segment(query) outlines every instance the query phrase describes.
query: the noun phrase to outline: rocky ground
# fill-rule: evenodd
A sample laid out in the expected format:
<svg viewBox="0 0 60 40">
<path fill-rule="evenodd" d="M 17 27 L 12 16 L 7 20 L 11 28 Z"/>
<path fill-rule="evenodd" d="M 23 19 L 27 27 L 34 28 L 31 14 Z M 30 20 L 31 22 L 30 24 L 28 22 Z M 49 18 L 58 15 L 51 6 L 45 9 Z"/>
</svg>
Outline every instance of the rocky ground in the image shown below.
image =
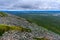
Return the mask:
<svg viewBox="0 0 60 40">
<path fill-rule="evenodd" d="M 8 14 L 8 16 L 4 17 L 0 17 L 0 24 L 4 24 L 17 26 L 21 26 L 25 28 L 28 28 L 32 30 L 31 32 L 26 32 L 14 31 L 8 31 L 3 34 L 0 38 L 0 40 L 60 40 L 60 35 L 57 34 L 51 31 L 49 31 L 46 29 L 42 27 L 37 25 L 34 23 L 30 23 L 27 21 L 26 20 L 26 19 L 19 17 L 14 15 Z M 45 39 L 42 39 L 43 38 Z"/>
</svg>

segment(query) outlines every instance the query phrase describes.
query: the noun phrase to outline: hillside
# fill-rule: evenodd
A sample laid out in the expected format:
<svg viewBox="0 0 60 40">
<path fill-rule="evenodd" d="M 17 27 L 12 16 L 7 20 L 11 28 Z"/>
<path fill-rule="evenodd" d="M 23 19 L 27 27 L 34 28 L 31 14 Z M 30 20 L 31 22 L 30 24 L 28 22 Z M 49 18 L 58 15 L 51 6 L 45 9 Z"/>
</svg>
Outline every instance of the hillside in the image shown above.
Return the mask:
<svg viewBox="0 0 60 40">
<path fill-rule="evenodd" d="M 39 26 L 36 24 L 32 22 L 29 22 L 29 21 L 23 18 L 13 15 L 12 14 L 4 13 L 4 12 L 0 12 L 0 40 L 60 40 L 60 35 L 55 33 L 54 32 L 50 31 L 39 25 Z M 3 14 L 2 13 L 3 13 Z M 2 16 L 1 16 L 2 15 Z"/>
</svg>

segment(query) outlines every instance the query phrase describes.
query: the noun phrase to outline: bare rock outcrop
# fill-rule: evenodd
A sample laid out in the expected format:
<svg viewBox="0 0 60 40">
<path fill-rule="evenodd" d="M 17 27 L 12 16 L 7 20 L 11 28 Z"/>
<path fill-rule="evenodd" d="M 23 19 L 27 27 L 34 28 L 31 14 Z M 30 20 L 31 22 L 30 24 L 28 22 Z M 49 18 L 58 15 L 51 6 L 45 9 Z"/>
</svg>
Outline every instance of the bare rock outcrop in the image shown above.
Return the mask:
<svg viewBox="0 0 60 40">
<path fill-rule="evenodd" d="M 8 14 L 8 16 L 6 17 L 0 17 L 0 24 L 4 24 L 17 26 L 21 26 L 25 28 L 29 28 L 33 31 L 31 32 L 26 32 L 14 31 L 8 31 L 3 34 L 0 38 L 0 40 L 34 40 L 34 37 L 38 38 L 36 37 L 40 38 L 44 38 L 44 37 L 48 39 L 49 40 L 60 40 L 60 35 L 57 34 L 44 28 L 33 23 L 29 23 L 26 19 L 22 18 L 19 17 L 14 15 Z"/>
</svg>

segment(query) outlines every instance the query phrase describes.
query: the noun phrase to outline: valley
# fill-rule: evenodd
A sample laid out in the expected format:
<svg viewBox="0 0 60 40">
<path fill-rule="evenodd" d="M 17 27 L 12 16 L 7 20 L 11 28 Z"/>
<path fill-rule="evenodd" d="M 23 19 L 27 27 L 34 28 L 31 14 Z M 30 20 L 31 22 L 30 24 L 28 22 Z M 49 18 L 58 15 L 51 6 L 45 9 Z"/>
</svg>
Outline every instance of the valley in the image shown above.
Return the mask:
<svg viewBox="0 0 60 40">
<path fill-rule="evenodd" d="M 54 14 L 54 13 L 52 13 L 50 14 L 50 13 L 40 13 L 40 12 L 36 12 L 36 13 L 35 12 L 20 12 L 20 11 L 15 12 L 15 11 L 13 12 L 13 11 L 3 11 L 3 12 L 0 12 L 0 40 L 60 40 L 60 16 L 58 15 L 59 13 L 57 14 L 56 13 Z M 38 14 L 37 13 L 38 13 Z"/>
</svg>

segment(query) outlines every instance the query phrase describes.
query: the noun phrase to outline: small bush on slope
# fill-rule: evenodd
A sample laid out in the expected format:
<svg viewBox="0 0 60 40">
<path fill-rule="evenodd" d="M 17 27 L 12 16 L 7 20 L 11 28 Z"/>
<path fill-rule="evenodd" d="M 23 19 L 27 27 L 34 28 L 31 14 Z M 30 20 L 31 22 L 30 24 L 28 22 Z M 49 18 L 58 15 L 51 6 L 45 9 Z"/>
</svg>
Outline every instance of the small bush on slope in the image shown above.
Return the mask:
<svg viewBox="0 0 60 40">
<path fill-rule="evenodd" d="M 7 26 L 9 25 L 0 24 L 0 35 L 1 37 L 3 33 L 7 31 L 11 31 L 14 30 L 24 32 L 24 31 L 27 32 L 31 32 L 31 30 L 27 28 L 25 28 L 18 26 L 20 27 L 14 26 Z"/>
<path fill-rule="evenodd" d="M 50 39 L 44 38 L 33 38 L 36 40 L 48 40 Z"/>
<path fill-rule="evenodd" d="M 4 17 L 9 15 L 3 12 L 0 12 L 0 16 L 3 17 Z"/>
</svg>

